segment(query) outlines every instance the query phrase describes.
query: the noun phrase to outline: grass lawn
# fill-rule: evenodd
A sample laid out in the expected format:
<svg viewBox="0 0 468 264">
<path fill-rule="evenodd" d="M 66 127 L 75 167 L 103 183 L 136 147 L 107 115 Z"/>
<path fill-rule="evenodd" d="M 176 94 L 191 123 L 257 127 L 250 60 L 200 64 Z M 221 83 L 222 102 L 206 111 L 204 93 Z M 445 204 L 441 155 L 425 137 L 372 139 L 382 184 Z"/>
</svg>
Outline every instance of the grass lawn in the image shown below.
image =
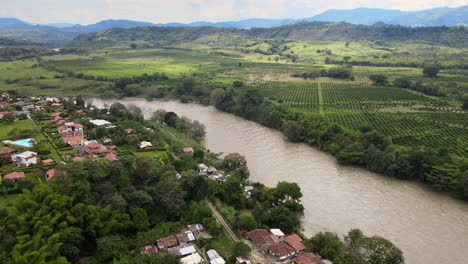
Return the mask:
<svg viewBox="0 0 468 264">
<path fill-rule="evenodd" d="M 5 123 L 0 123 L 0 140 L 5 140 L 9 139 L 9 138 L 8 134 L 13 130 L 18 130 L 33 129 L 35 126 L 32 120 L 27 119 L 25 120 L 20 120 L 16 121 L 13 125 L 9 125 Z M 41 133 L 36 133 L 39 134 Z"/>
<path fill-rule="evenodd" d="M 211 249 L 215 249 L 223 258 L 228 259 L 233 253 L 233 248 L 235 244 L 235 242 L 234 242 L 223 233 L 223 234 L 212 241 L 207 248 Z"/>
</svg>

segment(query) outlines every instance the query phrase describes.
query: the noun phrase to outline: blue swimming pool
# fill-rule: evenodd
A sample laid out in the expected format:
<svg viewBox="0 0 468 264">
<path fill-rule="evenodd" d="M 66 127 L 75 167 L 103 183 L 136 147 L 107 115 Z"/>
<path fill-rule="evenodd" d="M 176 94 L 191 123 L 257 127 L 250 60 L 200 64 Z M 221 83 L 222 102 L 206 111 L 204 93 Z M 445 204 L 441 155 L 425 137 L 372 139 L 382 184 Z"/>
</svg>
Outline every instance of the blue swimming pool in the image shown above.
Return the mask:
<svg viewBox="0 0 468 264">
<path fill-rule="evenodd" d="M 24 139 L 11 142 L 11 144 L 23 147 L 33 147 L 36 141 L 32 138 L 27 138 L 29 139 Z"/>
</svg>

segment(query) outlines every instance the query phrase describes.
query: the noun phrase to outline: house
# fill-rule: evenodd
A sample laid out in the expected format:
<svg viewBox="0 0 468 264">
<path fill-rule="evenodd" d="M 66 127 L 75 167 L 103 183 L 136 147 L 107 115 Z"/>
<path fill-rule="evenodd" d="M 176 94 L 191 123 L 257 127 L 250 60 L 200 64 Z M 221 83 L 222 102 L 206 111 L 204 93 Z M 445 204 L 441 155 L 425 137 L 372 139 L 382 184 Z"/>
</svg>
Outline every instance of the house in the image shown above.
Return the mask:
<svg viewBox="0 0 468 264">
<path fill-rule="evenodd" d="M 25 151 L 25 152 L 17 154 L 13 154 L 11 157 L 12 160 L 15 165 L 19 167 L 29 167 L 29 166 L 37 164 L 39 161 L 38 153 L 30 151 Z"/>
<path fill-rule="evenodd" d="M 71 122 L 66 122 L 66 123 L 58 128 L 59 133 L 71 133 L 72 135 L 76 135 L 83 134 L 83 125 L 77 123 Z"/>
<path fill-rule="evenodd" d="M 55 115 L 54 117 L 53 115 L 52 121 L 57 123 L 58 121 L 63 120 L 62 116 L 61 118 L 60 115 Z"/>
<path fill-rule="evenodd" d="M 117 150 L 117 146 L 115 145 L 110 145 L 112 146 L 108 146 L 108 149 L 112 151 L 113 151 Z"/>
<path fill-rule="evenodd" d="M 267 246 L 267 248 L 268 252 L 278 261 L 282 262 L 294 256 L 296 256 L 296 253 L 294 249 L 288 244 L 284 242 L 280 242 Z"/>
<path fill-rule="evenodd" d="M 127 134 L 133 134 L 134 130 L 130 128 L 126 128 L 128 129 L 124 129 L 124 132 Z"/>
<path fill-rule="evenodd" d="M 33 108 L 35 106 L 32 103 L 23 101 L 18 101 L 20 102 L 16 102 L 14 105 L 18 107 L 22 110 L 25 111 Z"/>
<path fill-rule="evenodd" d="M 187 148 L 183 148 L 183 152 L 186 153 L 193 153 L 194 151 L 195 150 L 191 147 L 185 147 Z"/>
<path fill-rule="evenodd" d="M 36 102 L 36 104 L 41 105 L 46 105 L 47 103 L 47 101 L 45 100 L 40 100 Z"/>
<path fill-rule="evenodd" d="M 141 150 L 142 149 L 149 149 L 154 146 L 153 145 L 151 142 L 143 141 L 142 141 L 139 146 Z"/>
<path fill-rule="evenodd" d="M 190 225 L 187 225 L 187 227 L 193 234 L 197 235 L 204 230 L 204 226 L 200 224 L 194 224 Z"/>
<path fill-rule="evenodd" d="M 57 109 L 64 109 L 64 108 L 63 104 L 59 103 L 52 103 L 51 106 L 52 108 Z"/>
<path fill-rule="evenodd" d="M 236 257 L 236 263 L 243 264 L 252 264 L 252 262 L 245 257 Z"/>
<path fill-rule="evenodd" d="M 276 242 L 271 238 L 269 231 L 265 229 L 256 229 L 247 233 L 247 236 L 249 240 L 251 240 L 254 245 L 258 248 L 262 250 L 266 250 L 268 245 L 272 245 Z"/>
<path fill-rule="evenodd" d="M 8 179 L 12 180 L 16 182 L 19 179 L 25 178 L 25 173 L 21 171 L 16 171 L 11 173 L 10 173 L 3 176 L 4 179 Z"/>
<path fill-rule="evenodd" d="M 73 135 L 69 132 L 68 132 L 60 134 L 63 141 L 64 142 L 73 147 L 79 146 L 83 146 L 85 142 L 85 140 L 84 135 Z"/>
<path fill-rule="evenodd" d="M 179 245 L 181 246 L 173 247 L 168 249 L 168 254 L 169 254 L 177 256 L 182 257 L 190 255 L 197 252 L 194 246 L 192 245 Z"/>
<path fill-rule="evenodd" d="M 111 143 L 112 141 L 112 139 L 108 138 L 103 138 L 103 140 L 102 140 L 104 144 Z"/>
<path fill-rule="evenodd" d="M 11 156 L 13 154 L 17 151 L 16 150 L 12 148 L 6 147 L 2 148 L 0 148 L 0 158 L 9 159 Z"/>
<path fill-rule="evenodd" d="M 325 264 L 325 262 L 314 254 L 310 252 L 307 252 L 303 253 L 294 259 L 294 264 Z"/>
<path fill-rule="evenodd" d="M 211 166 L 207 169 L 207 173 L 209 174 L 213 174 L 217 173 L 217 169 L 215 167 Z"/>
<path fill-rule="evenodd" d="M 102 119 L 96 119 L 94 120 L 90 120 L 91 123 L 97 126 L 102 126 L 109 125 L 112 123 Z"/>
<path fill-rule="evenodd" d="M 224 264 L 226 263 L 224 259 L 220 256 L 216 250 L 212 249 L 211 249 L 207 251 L 207 254 L 210 261 L 210 264 Z"/>
<path fill-rule="evenodd" d="M 87 145 L 82 147 L 82 151 L 88 156 L 105 154 L 105 153 L 109 152 L 109 151 L 106 146 L 103 145 L 97 142 L 93 142 L 88 144 Z"/>
<path fill-rule="evenodd" d="M 8 114 L 12 114 L 12 112 L 6 111 L 0 111 L 0 118 L 2 118 L 6 115 Z"/>
<path fill-rule="evenodd" d="M 174 235 L 176 236 L 179 243 L 181 245 L 189 243 L 195 241 L 195 237 L 192 231 L 187 231 Z"/>
<path fill-rule="evenodd" d="M 112 153 L 108 153 L 104 158 L 106 161 L 111 162 L 115 162 L 120 160 L 120 158 L 116 155 Z"/>
<path fill-rule="evenodd" d="M 182 264 L 198 264 L 203 263 L 203 259 L 202 258 L 198 253 L 195 253 L 188 256 L 181 258 L 180 260 Z"/>
<path fill-rule="evenodd" d="M 35 113 L 46 112 L 46 109 L 42 106 L 36 106 L 38 105 L 34 106 L 32 109 L 32 112 Z"/>
<path fill-rule="evenodd" d="M 85 158 L 81 157 L 75 157 L 71 160 L 74 162 L 77 162 L 85 160 Z"/>
<path fill-rule="evenodd" d="M 305 248 L 305 247 L 302 241 L 302 238 L 300 237 L 296 234 L 292 234 L 292 235 L 287 236 L 284 238 L 284 242 L 285 242 L 295 249 L 297 255 L 298 254 L 304 250 Z"/>
<path fill-rule="evenodd" d="M 75 113 L 78 114 L 84 114 L 86 113 L 82 110 L 76 110 Z"/>
<path fill-rule="evenodd" d="M 270 229 L 271 236 L 274 241 L 277 242 L 278 242 L 284 239 L 285 236 L 283 232 L 279 229 Z"/>
<path fill-rule="evenodd" d="M 252 190 L 255 188 L 252 186 L 244 186 L 244 190 L 243 195 L 245 199 L 250 199 L 252 194 Z"/>
<path fill-rule="evenodd" d="M 9 107 L 9 103 L 5 101 L 0 101 L 0 109 L 7 109 Z"/>
<path fill-rule="evenodd" d="M 149 245 L 147 246 L 146 246 L 140 249 L 140 254 L 143 254 L 158 253 L 158 250 L 156 246 L 154 245 Z"/>
<path fill-rule="evenodd" d="M 201 164 L 198 164 L 197 168 L 200 174 L 207 174 L 208 170 L 208 166 L 203 163 L 199 163 Z"/>
<path fill-rule="evenodd" d="M 166 250 L 169 248 L 174 247 L 179 245 L 176 236 L 172 235 L 166 237 L 164 237 L 157 240 L 157 245 L 159 249 L 160 250 Z"/>
<path fill-rule="evenodd" d="M 45 176 L 47 180 L 49 180 L 57 176 L 66 176 L 66 172 L 65 171 L 53 169 L 49 169 L 48 171 L 47 169 Z"/>
<path fill-rule="evenodd" d="M 9 101 L 12 96 L 11 97 L 9 93 L 7 93 L 3 92 L 5 93 L 0 93 L 0 100 Z"/>
</svg>

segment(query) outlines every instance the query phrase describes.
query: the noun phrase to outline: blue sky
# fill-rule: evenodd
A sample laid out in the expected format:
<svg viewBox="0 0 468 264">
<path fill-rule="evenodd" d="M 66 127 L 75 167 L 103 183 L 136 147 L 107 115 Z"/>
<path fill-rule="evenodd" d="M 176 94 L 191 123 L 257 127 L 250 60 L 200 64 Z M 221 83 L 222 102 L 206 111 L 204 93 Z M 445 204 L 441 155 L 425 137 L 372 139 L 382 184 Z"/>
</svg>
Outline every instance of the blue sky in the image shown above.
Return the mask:
<svg viewBox="0 0 468 264">
<path fill-rule="evenodd" d="M 41 23 L 62 22 L 86 24 L 91 24 L 106 19 L 126 19 L 158 23 L 175 22 L 214 21 L 238 20 L 248 18 L 303 18 L 312 16 L 330 9 L 348 9 L 360 7 L 365 7 L 408 10 L 418 10 L 446 6 L 456 7 L 468 4 L 468 0 L 352 0 L 226 0 L 0 0 L 0 17 L 15 17 L 30 22 Z"/>
</svg>

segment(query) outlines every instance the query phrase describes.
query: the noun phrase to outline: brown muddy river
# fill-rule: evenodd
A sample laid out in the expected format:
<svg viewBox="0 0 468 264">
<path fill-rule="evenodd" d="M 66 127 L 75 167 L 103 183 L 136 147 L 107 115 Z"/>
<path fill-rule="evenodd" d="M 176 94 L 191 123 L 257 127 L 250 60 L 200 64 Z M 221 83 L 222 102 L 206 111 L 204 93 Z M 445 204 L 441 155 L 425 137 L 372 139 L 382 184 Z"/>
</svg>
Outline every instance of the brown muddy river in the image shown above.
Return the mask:
<svg viewBox="0 0 468 264">
<path fill-rule="evenodd" d="M 148 102 L 143 99 L 100 100 L 94 99 L 93 103 L 100 107 L 111 104 L 116 101 L 126 104 L 134 104 L 141 108 L 148 118 L 156 109 L 165 109 L 201 122 L 206 125 L 207 136 L 205 141 L 206 147 L 212 151 L 225 153 L 238 152 L 246 156 L 251 174 L 251 180 L 261 182 L 268 186 L 274 186 L 279 181 L 284 180 L 299 183 L 304 195 L 302 199 L 305 209 L 303 224 L 304 233 L 310 236 L 319 231 L 332 231 L 343 235 L 353 228 L 361 228 L 366 235 L 380 235 L 392 241 L 403 250 L 407 264 L 449 263 L 454 264 L 468 264 L 468 204 L 454 199 L 447 195 L 434 192 L 420 184 L 397 180 L 361 169 L 338 165 L 333 157 L 305 144 L 295 144 L 287 142 L 281 133 L 235 116 L 218 111 L 214 108 L 195 104 L 184 104 L 172 101 L 158 101 Z"/>
</svg>

